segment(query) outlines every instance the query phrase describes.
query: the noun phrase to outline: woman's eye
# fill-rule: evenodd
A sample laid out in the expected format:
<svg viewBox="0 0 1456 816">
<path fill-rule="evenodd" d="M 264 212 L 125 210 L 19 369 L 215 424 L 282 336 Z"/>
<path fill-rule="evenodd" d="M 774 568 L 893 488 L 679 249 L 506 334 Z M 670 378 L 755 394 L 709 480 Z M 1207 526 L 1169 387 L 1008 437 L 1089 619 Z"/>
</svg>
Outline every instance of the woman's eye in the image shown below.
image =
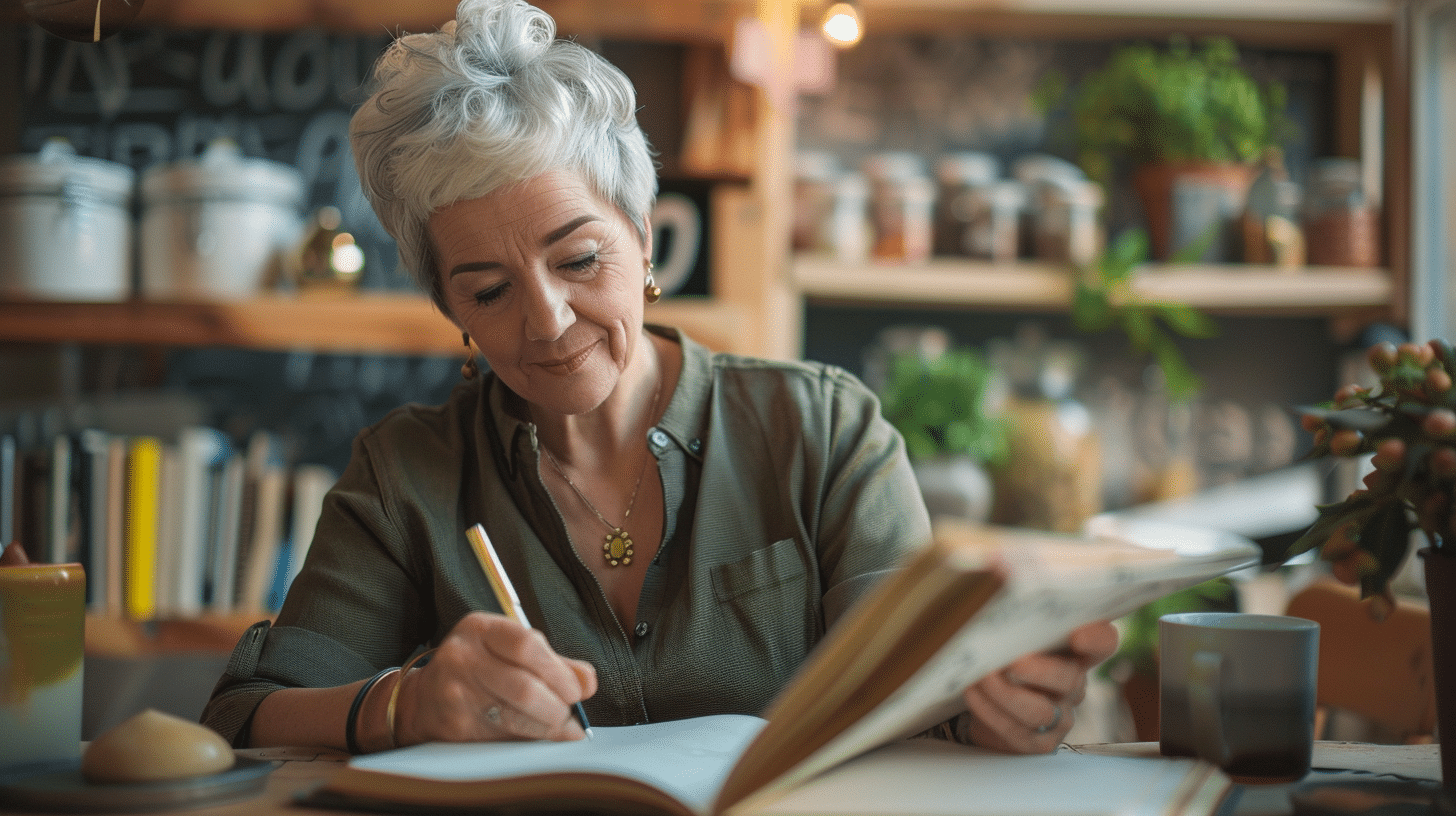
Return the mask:
<svg viewBox="0 0 1456 816">
<path fill-rule="evenodd" d="M 491 304 L 503 296 L 506 290 L 507 286 L 503 283 L 477 293 L 474 298 L 477 304 L 482 306 Z"/>
<path fill-rule="evenodd" d="M 592 252 L 579 258 L 563 263 L 563 268 L 574 271 L 583 271 L 589 269 L 597 264 L 598 260 L 598 253 Z"/>
</svg>

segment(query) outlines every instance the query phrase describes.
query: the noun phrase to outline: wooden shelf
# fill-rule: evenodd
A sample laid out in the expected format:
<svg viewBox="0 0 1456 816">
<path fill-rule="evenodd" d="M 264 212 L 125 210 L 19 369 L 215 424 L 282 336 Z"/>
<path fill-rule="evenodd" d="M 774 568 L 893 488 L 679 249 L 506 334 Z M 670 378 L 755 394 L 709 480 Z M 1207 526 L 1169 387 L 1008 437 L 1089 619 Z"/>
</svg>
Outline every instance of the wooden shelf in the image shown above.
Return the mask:
<svg viewBox="0 0 1456 816">
<path fill-rule="evenodd" d="M 795 282 L 805 295 L 817 301 L 873 304 L 930 305 L 971 308 L 1059 311 L 1069 307 L 1072 293 L 1071 271 L 1059 265 L 1028 263 L 1000 264 L 938 259 L 922 265 L 848 265 L 817 257 L 801 256 L 792 265 Z M 1237 265 L 1150 266 L 1136 276 L 1133 290 L 1145 298 L 1180 302 L 1213 312 L 1297 315 L 1312 314 L 1340 315 L 1348 312 L 1389 308 L 1393 291 L 1392 277 L 1387 270 L 1322 267 L 1282 270 L 1272 267 Z"/>
<path fill-rule="evenodd" d="M 225 346 L 281 351 L 307 349 L 321 352 L 442 355 L 463 354 L 461 335 L 427 298 L 410 294 L 369 293 L 345 295 L 263 296 L 243 301 L 188 303 L 134 301 L 119 303 L 76 303 L 0 300 L 0 342 L 158 345 L 163 346 Z M 647 320 L 681 327 L 699 341 L 717 350 L 738 351 L 736 338 L 745 318 L 740 309 L 705 299 L 668 299 L 647 308 Z"/>
</svg>

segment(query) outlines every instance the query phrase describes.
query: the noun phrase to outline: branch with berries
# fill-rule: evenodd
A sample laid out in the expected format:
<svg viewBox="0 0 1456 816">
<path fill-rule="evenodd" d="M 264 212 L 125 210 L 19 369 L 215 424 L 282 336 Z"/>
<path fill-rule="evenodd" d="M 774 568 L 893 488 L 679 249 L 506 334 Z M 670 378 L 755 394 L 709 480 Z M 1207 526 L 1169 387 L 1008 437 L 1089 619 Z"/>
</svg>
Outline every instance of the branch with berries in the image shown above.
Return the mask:
<svg viewBox="0 0 1456 816">
<path fill-rule="evenodd" d="M 1381 618 L 1395 607 L 1390 582 L 1406 557 L 1414 531 L 1420 529 L 1432 550 L 1456 552 L 1456 518 L 1453 514 L 1453 494 L 1456 490 L 1456 352 L 1448 341 L 1437 339 L 1427 343 L 1379 344 L 1370 348 L 1366 355 L 1380 382 L 1374 389 L 1350 385 L 1340 388 L 1329 406 L 1299 408 L 1302 426 L 1315 436 L 1309 457 L 1371 455 L 1372 471 L 1364 477 L 1364 486 L 1337 503 L 1320 506 L 1318 520 L 1290 547 L 1287 558 L 1318 547 L 1322 559 L 1331 562 L 1334 576 L 1347 584 L 1358 584 L 1363 598 L 1372 598 L 1371 613 Z"/>
</svg>

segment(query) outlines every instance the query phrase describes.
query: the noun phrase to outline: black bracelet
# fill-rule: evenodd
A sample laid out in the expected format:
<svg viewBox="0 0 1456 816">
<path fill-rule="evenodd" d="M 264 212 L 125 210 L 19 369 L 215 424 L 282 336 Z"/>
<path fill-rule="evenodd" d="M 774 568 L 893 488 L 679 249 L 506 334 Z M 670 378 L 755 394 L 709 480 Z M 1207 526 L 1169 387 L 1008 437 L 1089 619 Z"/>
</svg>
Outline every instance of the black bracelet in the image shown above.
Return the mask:
<svg viewBox="0 0 1456 816">
<path fill-rule="evenodd" d="M 357 740 L 356 726 L 357 716 L 369 691 L 378 681 L 391 672 L 395 671 L 400 667 L 391 667 L 381 670 L 365 682 L 354 698 L 348 713 L 346 723 L 346 745 L 349 753 L 357 755 L 363 753 L 362 749 Z"/>
</svg>

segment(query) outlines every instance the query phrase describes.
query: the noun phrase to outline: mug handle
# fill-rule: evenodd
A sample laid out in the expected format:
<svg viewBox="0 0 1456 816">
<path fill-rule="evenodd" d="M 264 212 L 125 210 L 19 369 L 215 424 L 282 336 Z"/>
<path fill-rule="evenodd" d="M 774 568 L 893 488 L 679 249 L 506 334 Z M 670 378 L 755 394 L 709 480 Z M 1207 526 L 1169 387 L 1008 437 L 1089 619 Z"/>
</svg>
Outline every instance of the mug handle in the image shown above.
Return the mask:
<svg viewBox="0 0 1456 816">
<path fill-rule="evenodd" d="M 1223 766 L 1230 759 L 1228 747 L 1223 727 L 1222 696 L 1222 655 L 1214 652 L 1198 651 L 1192 657 L 1188 685 L 1189 701 L 1195 750 L 1199 756 L 1217 765 Z"/>
</svg>

